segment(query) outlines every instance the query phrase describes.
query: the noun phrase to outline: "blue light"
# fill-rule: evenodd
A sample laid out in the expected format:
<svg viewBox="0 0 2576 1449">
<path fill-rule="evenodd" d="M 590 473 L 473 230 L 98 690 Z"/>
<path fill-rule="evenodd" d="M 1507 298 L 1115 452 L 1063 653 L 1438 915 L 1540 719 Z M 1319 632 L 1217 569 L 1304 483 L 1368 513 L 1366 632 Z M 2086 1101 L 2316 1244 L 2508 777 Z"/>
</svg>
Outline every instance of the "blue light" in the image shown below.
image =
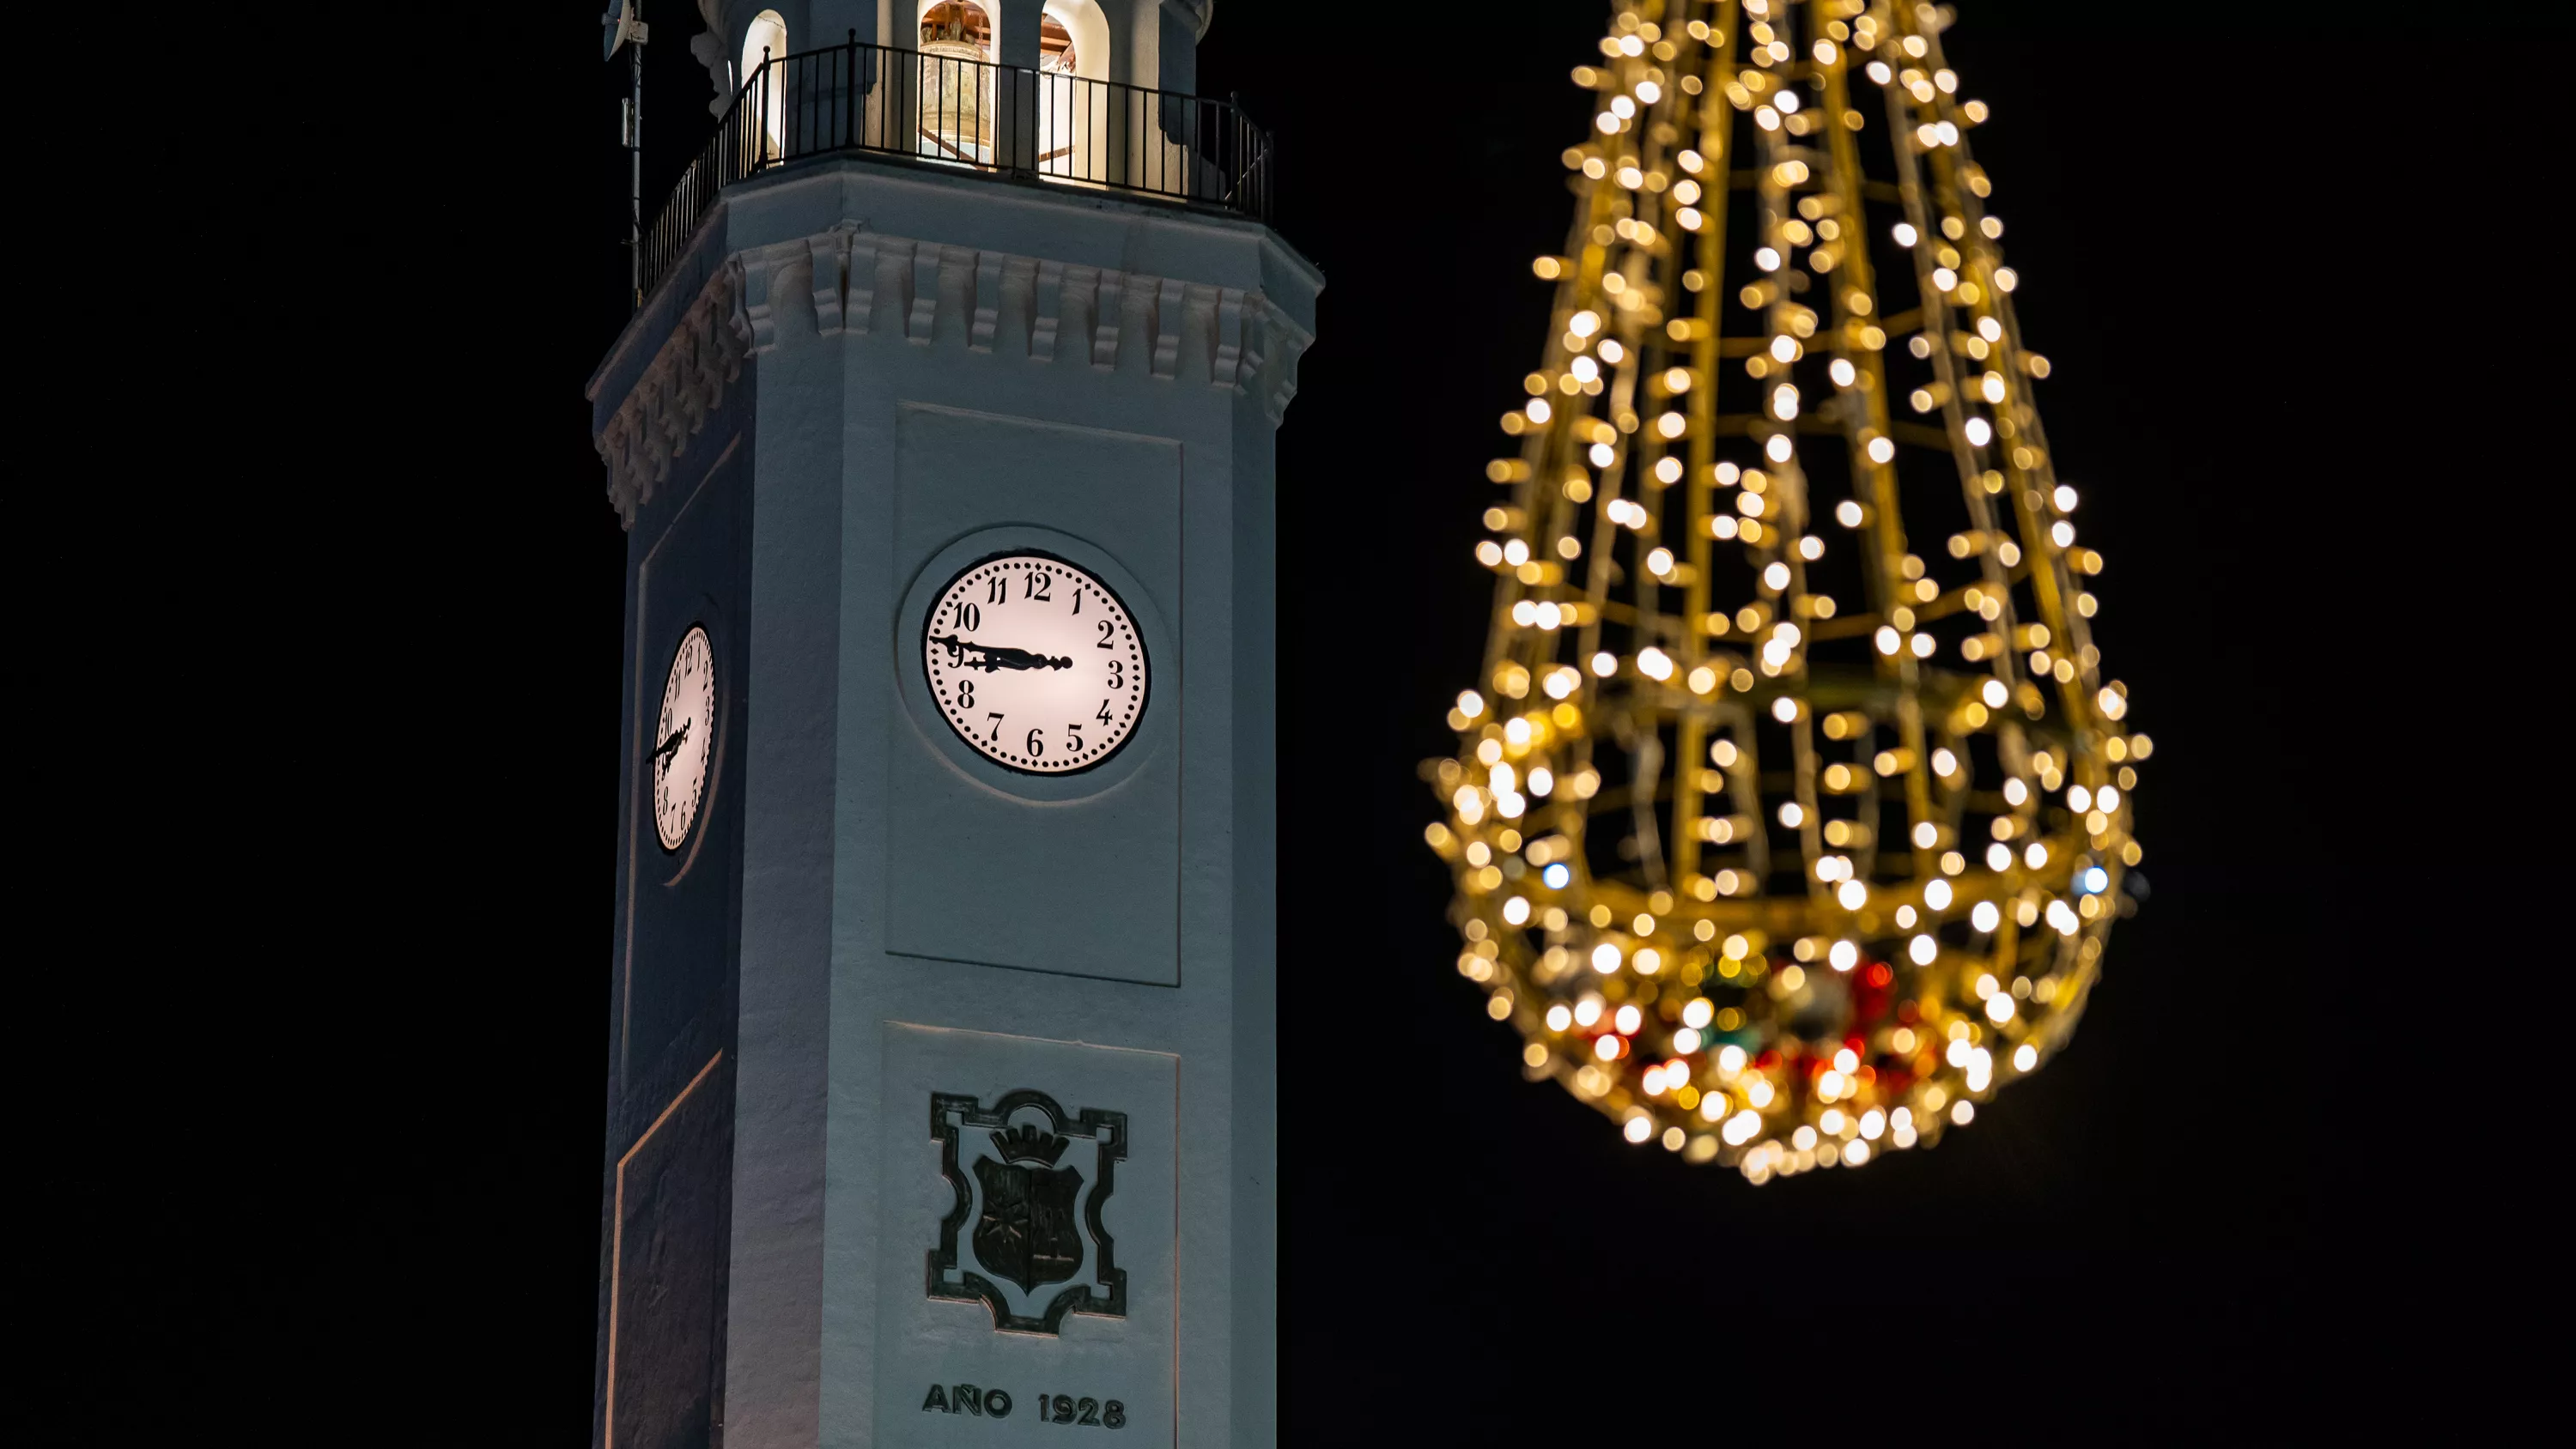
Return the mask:
<svg viewBox="0 0 2576 1449">
<path fill-rule="evenodd" d="M 1568 866 L 1562 863 L 1557 863 L 1546 866 L 1542 873 L 1542 879 L 1550 889 L 1562 889 L 1569 883 L 1571 874 Z"/>
<path fill-rule="evenodd" d="M 2088 894 L 2097 894 L 2107 889 L 2108 879 L 2106 871 L 2097 865 L 2086 869 L 2079 878 L 2080 889 Z"/>
</svg>

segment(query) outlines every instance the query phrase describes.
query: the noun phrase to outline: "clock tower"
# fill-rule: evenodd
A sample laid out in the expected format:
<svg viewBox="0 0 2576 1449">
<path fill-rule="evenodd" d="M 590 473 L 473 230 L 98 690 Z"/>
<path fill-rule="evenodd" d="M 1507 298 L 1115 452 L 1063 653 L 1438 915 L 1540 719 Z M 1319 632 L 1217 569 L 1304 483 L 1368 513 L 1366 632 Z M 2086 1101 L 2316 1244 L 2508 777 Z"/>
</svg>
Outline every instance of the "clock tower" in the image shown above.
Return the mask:
<svg viewBox="0 0 2576 1449">
<path fill-rule="evenodd" d="M 594 1439 L 599 1447 L 996 1445 L 1062 1429 L 1117 1444 L 1254 1445 L 1274 1442 L 1274 435 L 1311 332 L 1320 274 L 1269 230 L 1270 140 L 1232 105 L 1191 95 L 1209 0 L 702 0 L 694 52 L 716 79 L 717 130 L 637 238 L 638 310 L 588 387 L 609 498 L 630 531 Z"/>
</svg>

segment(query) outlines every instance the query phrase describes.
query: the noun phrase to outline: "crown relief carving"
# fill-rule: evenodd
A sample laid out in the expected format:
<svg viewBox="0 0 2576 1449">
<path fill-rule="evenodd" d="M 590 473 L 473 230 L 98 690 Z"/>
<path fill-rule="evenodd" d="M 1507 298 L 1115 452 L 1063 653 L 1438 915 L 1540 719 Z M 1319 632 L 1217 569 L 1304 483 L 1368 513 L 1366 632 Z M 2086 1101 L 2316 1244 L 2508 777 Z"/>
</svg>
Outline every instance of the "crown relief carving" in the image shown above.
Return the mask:
<svg viewBox="0 0 2576 1449">
<path fill-rule="evenodd" d="M 1257 396 L 1274 426 L 1295 394 L 1297 361 L 1313 338 L 1258 292 L 881 235 L 844 223 L 818 235 L 737 253 L 715 272 L 684 312 L 661 351 L 594 441 L 609 470 L 609 497 L 627 527 L 720 404 L 746 358 L 775 350 L 787 337 L 882 336 L 921 346 L 954 346 L 1040 364 L 1113 370 L 1137 358 L 1151 377 Z M 806 325 L 781 331 L 791 308 Z"/>
<path fill-rule="evenodd" d="M 1002 1161 L 1009 1162 L 1029 1162 L 1052 1167 L 1068 1148 L 1070 1140 L 1026 1122 L 993 1135 L 992 1146 Z"/>
</svg>

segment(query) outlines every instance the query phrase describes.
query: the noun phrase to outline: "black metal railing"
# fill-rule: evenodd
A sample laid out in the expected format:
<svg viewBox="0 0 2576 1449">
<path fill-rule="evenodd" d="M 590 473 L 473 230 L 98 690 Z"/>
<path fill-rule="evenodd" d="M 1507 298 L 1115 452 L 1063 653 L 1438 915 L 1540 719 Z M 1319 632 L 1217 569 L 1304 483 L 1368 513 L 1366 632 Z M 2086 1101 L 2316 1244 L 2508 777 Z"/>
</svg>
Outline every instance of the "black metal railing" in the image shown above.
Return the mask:
<svg viewBox="0 0 2576 1449">
<path fill-rule="evenodd" d="M 1130 192 L 1269 219 L 1272 152 L 1267 134 L 1247 120 L 1235 103 L 930 52 L 859 43 L 854 36 L 845 45 L 763 60 L 737 91 L 715 133 L 688 166 L 642 238 L 639 305 L 680 259 L 724 186 L 785 163 L 836 153 L 869 153 L 1083 187 Z"/>
</svg>

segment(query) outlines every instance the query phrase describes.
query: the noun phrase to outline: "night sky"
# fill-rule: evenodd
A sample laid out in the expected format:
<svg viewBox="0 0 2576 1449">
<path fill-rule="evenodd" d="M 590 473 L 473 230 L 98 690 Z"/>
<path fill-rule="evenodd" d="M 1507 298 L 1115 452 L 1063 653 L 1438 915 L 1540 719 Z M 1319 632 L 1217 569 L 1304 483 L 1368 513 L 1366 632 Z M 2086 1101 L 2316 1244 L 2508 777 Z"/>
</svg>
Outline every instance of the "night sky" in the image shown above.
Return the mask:
<svg viewBox="0 0 2576 1449">
<path fill-rule="evenodd" d="M 1932 1149 L 1766 1185 L 1637 1147 L 1559 1088 L 1521 1080 L 1517 1039 L 1454 971 L 1447 877 L 1420 839 L 1436 807 L 1415 766 L 1452 746 L 1441 714 L 1479 663 L 1491 588 L 1470 557 L 1501 415 L 1539 355 L 1549 296 L 1527 262 L 1561 245 L 1570 207 L 1557 154 L 1586 123 L 1567 70 L 1591 53 L 1603 12 L 1589 3 L 1456 11 L 1224 1 L 1200 56 L 1202 92 L 1233 93 L 1279 138 L 1278 231 L 1326 273 L 1318 339 L 1280 436 L 1282 1388 L 1285 1443 L 1535 1443 L 1539 1418 L 1573 1412 L 1598 1425 L 1816 1423 L 1916 1383 L 1969 1403 L 1989 1370 L 2017 1383 L 2159 1353 L 2181 1365 L 2134 1415 L 2235 1413 L 2273 1372 L 2252 1346 L 2307 1302 L 2304 1271 L 2378 1169 L 2326 1139 L 2357 972 L 2329 897 L 2331 736 L 2352 720 L 2309 702 L 2367 684 L 2324 638 L 2314 580 L 2356 587 L 2409 555 L 2375 553 L 2366 499 L 2390 484 L 2353 426 L 2374 424 L 2368 297 L 2331 272 L 2373 263 L 2413 211 L 2341 88 L 2378 59 L 2373 25 L 2239 17 L 2215 40 L 2038 0 L 1963 0 L 1950 59 L 1995 118 L 1978 132 L 2028 339 L 2057 365 L 2038 402 L 2107 568 L 2095 637 L 2159 747 L 2134 799 L 2152 899 L 2115 933 L 2073 1047 Z M 619 67 L 600 64 L 594 0 L 506 24 L 445 9 L 382 25 L 328 75 L 363 99 L 324 116 L 213 64 L 177 66 L 200 120 L 155 119 L 126 261 L 60 258 L 28 283 L 84 318 L 69 364 L 98 413 L 74 610 L 114 651 L 81 647 L 69 776 L 100 783 L 48 821 L 63 880 L 102 894 L 21 1002 L 48 1030 L 18 1112 L 33 1193 L 72 1230 L 50 1240 L 88 1432 L 115 1443 L 173 1404 L 210 1437 L 327 1428 L 331 1443 L 579 1445 L 588 1436 L 617 771 L 621 534 L 588 435 L 583 381 L 625 320 Z M 653 0 L 648 209 L 711 124 L 688 4 Z M 301 36 L 251 29 L 245 56 Z"/>
</svg>

